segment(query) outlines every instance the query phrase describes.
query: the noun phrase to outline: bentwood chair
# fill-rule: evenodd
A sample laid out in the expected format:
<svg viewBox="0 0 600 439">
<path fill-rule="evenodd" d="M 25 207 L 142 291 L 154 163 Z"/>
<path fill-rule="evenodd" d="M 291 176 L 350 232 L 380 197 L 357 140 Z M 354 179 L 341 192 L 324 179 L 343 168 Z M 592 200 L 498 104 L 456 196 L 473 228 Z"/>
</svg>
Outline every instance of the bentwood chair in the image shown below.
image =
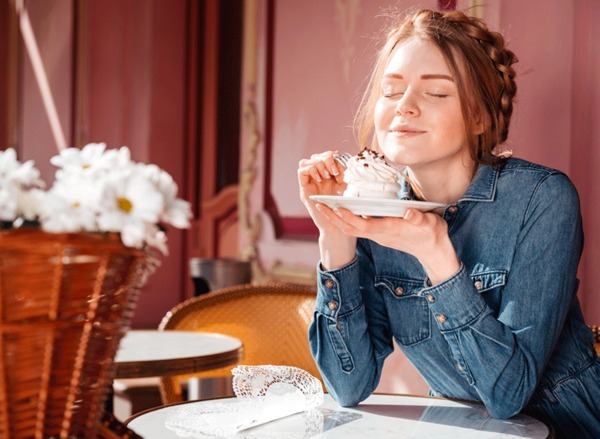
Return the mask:
<svg viewBox="0 0 600 439">
<path fill-rule="evenodd" d="M 594 325 L 590 325 L 590 327 L 593 333 L 594 339 L 594 344 L 597 355 L 600 356 L 600 326 Z"/>
<path fill-rule="evenodd" d="M 313 316 L 316 297 L 316 288 L 302 285 L 282 283 L 267 283 L 265 284 L 246 284 L 217 290 L 188 300 L 178 305 L 166 314 L 159 326 L 160 330 L 177 330 L 215 332 L 235 337 L 243 341 L 243 358 L 240 364 L 249 365 L 284 365 L 302 368 L 317 378 L 321 378 L 310 352 L 308 342 L 308 328 Z M 164 404 L 183 401 L 181 382 L 193 377 L 206 378 L 231 377 L 232 366 L 192 375 L 162 377 L 160 381 L 161 396 Z"/>
</svg>

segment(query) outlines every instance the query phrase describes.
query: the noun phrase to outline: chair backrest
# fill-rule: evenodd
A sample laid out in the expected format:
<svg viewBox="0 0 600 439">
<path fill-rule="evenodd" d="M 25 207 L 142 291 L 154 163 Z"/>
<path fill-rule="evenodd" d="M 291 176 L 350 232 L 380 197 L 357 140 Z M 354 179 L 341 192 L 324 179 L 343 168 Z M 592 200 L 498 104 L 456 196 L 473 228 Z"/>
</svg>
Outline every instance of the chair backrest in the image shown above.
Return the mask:
<svg viewBox="0 0 600 439">
<path fill-rule="evenodd" d="M 600 326 L 594 325 L 590 325 L 590 327 L 592 331 L 594 339 L 594 344 L 597 355 L 600 356 Z"/>
<path fill-rule="evenodd" d="M 215 332 L 232 336 L 242 340 L 244 351 L 243 358 L 240 364 L 251 365 L 262 365 L 266 364 L 295 366 L 303 369 L 320 379 L 320 375 L 310 352 L 308 342 L 308 328 L 313 316 L 316 297 L 316 287 L 284 283 L 268 283 L 264 284 L 249 284 L 220 289 L 188 300 L 178 305 L 166 314 L 158 329 Z M 230 377 L 233 366 L 191 375 L 161 378 L 161 394 L 164 403 L 178 402 L 182 400 L 181 381 L 190 377 Z"/>
</svg>

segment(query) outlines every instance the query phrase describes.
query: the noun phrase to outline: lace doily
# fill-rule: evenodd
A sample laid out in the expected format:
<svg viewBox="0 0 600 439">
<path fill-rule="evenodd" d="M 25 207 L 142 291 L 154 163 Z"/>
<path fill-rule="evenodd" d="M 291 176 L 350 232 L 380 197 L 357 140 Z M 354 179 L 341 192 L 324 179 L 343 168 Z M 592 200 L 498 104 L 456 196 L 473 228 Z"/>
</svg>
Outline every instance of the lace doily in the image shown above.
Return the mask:
<svg viewBox="0 0 600 439">
<path fill-rule="evenodd" d="M 323 425 L 323 418 L 319 411 L 314 409 L 323 403 L 323 391 L 320 381 L 302 369 L 288 366 L 264 365 L 266 366 L 239 366 L 233 369 L 233 389 L 238 399 L 227 402 L 213 402 L 198 404 L 187 404 L 177 408 L 166 422 L 166 427 L 176 432 L 179 437 L 212 438 L 242 437 L 246 438 L 263 437 L 275 437 L 291 439 L 309 437 Z M 255 435 L 251 432 L 238 433 L 244 430 L 278 419 L 286 417 L 304 411 L 302 419 L 296 419 L 295 422 L 303 422 L 304 426 L 296 426 L 293 431 L 304 431 L 296 434 L 261 431 L 260 435 Z"/>
<path fill-rule="evenodd" d="M 298 400 L 303 400 L 305 409 L 311 409 L 323 403 L 323 389 L 320 381 L 306 371 L 297 367 L 265 365 L 266 366 L 238 366 L 232 370 L 233 378 L 232 386 L 236 396 L 242 398 L 251 398 L 272 396 L 284 396 L 288 394 L 297 394 L 303 397 Z"/>
</svg>

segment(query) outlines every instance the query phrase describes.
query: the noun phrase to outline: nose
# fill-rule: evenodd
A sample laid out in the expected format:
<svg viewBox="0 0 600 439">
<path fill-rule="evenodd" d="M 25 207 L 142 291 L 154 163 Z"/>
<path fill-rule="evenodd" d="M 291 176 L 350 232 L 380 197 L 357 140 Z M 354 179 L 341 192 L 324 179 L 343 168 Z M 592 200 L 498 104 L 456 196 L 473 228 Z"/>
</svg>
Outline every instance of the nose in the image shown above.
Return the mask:
<svg viewBox="0 0 600 439">
<path fill-rule="evenodd" d="M 415 116 L 419 114 L 419 109 L 417 104 L 412 93 L 406 91 L 398 101 L 396 105 L 394 110 L 396 115 L 407 116 Z"/>
</svg>

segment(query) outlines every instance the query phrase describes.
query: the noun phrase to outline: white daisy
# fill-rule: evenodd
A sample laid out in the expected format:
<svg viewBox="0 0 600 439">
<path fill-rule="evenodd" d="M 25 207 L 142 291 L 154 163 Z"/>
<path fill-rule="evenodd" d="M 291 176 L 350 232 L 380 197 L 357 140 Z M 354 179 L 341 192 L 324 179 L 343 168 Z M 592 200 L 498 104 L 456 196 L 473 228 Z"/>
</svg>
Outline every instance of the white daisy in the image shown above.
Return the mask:
<svg viewBox="0 0 600 439">
<path fill-rule="evenodd" d="M 146 244 L 161 251 L 164 255 L 168 255 L 167 238 L 166 233 L 162 230 L 155 224 L 146 224 L 145 231 L 145 240 Z"/>
<path fill-rule="evenodd" d="M 163 214 L 161 215 L 160 220 L 177 228 L 184 229 L 190 227 L 190 220 L 192 217 L 191 204 L 185 200 L 179 199 L 172 199 L 167 201 L 167 205 Z"/>
<path fill-rule="evenodd" d="M 23 216 L 29 220 L 35 218 L 36 213 L 30 201 L 32 201 L 28 195 L 30 191 L 44 187 L 44 183 L 40 178 L 40 172 L 34 165 L 33 161 L 29 161 L 22 163 L 17 160 L 15 149 L 10 148 L 4 151 L 0 151 L 0 220 L 5 221 L 15 221 L 19 216 Z"/>
<path fill-rule="evenodd" d="M 101 198 L 103 194 L 105 182 L 104 179 L 94 178 L 93 175 L 76 172 L 78 173 L 64 173 L 61 178 L 56 180 L 50 190 L 52 193 L 64 199 L 70 204 L 81 206 L 91 210 L 98 211 L 100 208 Z"/>
<path fill-rule="evenodd" d="M 162 195 L 151 182 L 138 172 L 129 172 L 111 176 L 103 191 L 98 220 L 99 227 L 103 230 L 121 232 L 123 242 L 137 242 L 140 236 L 144 236 L 144 227 L 146 223 L 154 224 L 158 223 L 160 215 L 164 208 L 164 199 Z"/>
<path fill-rule="evenodd" d="M 16 194 L 12 191 L 0 181 L 0 221 L 14 221 L 17 216 L 17 203 Z"/>
<path fill-rule="evenodd" d="M 88 231 L 97 231 L 96 212 L 77 203 L 69 200 L 54 192 L 48 192 L 41 202 L 40 207 L 39 221 L 45 231 L 58 233 Z"/>
<path fill-rule="evenodd" d="M 178 187 L 171 175 L 154 165 L 141 165 L 140 169 L 157 187 L 164 197 L 165 203 L 165 208 L 160 217 L 160 221 L 171 225 L 178 228 L 188 228 L 190 224 L 190 218 L 192 217 L 191 206 L 189 202 L 177 198 Z"/>
<path fill-rule="evenodd" d="M 89 143 L 80 149 L 76 148 L 68 148 L 61 151 L 58 155 L 51 158 L 51 163 L 59 168 L 56 175 L 56 179 L 61 179 L 65 173 L 72 174 L 82 173 L 95 175 L 96 173 L 104 171 L 110 171 L 131 165 L 129 149 L 124 147 L 119 150 L 106 150 L 106 143 Z"/>
</svg>

